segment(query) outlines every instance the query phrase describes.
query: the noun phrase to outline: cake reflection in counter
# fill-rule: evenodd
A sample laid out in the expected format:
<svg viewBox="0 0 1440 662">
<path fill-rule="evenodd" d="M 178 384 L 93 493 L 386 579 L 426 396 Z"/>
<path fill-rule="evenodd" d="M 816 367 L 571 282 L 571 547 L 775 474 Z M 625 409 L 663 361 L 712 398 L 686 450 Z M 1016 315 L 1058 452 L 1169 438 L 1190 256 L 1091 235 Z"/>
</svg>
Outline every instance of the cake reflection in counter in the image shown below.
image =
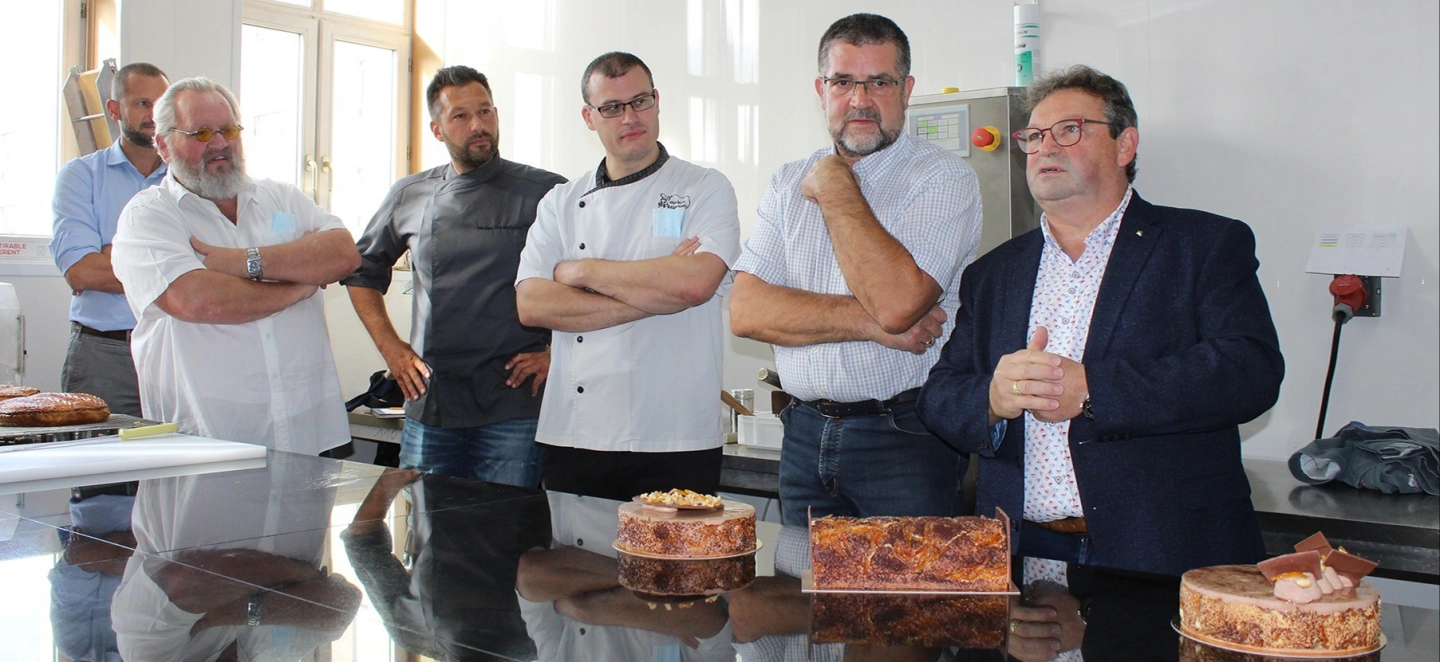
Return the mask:
<svg viewBox="0 0 1440 662">
<path fill-rule="evenodd" d="M 1010 596 L 1002 594 L 984 595 L 934 595 L 866 593 L 812 593 L 811 598 L 811 641 L 815 643 L 840 643 L 866 645 L 935 647 L 955 647 L 969 649 L 997 649 L 1005 645 Z"/>
<path fill-rule="evenodd" d="M 620 551 L 617 556 L 620 584 L 635 593 L 636 597 L 651 603 L 683 603 L 688 601 L 707 599 L 711 601 L 718 595 L 746 587 L 755 580 L 755 553 L 712 559 L 669 559 L 636 555 Z"/>
</svg>

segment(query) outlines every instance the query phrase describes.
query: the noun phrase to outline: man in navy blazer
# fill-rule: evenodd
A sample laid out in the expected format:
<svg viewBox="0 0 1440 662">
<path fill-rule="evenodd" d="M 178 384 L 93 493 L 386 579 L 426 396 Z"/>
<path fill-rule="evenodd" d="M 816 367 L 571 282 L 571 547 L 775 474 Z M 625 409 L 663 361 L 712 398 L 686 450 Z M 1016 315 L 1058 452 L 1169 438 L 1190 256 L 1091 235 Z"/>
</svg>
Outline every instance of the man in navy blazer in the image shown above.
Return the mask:
<svg viewBox="0 0 1440 662">
<path fill-rule="evenodd" d="M 1275 404 L 1284 366 L 1266 299 L 1258 280 L 1254 236 L 1244 223 L 1199 211 L 1153 206 L 1132 190 L 1138 135 L 1134 106 L 1123 83 L 1081 65 L 1036 82 L 1029 91 L 1030 127 L 1016 134 L 1016 144 L 1027 153 L 1027 182 L 1044 212 L 1040 228 L 1013 239 L 979 259 L 964 273 L 956 327 L 919 398 L 919 414 L 931 430 L 955 448 L 978 456 L 977 513 L 987 515 L 1002 507 L 1012 518 L 1012 538 L 1025 556 L 1169 574 L 1213 564 L 1256 562 L 1265 554 L 1241 459 L 1239 427 Z"/>
</svg>

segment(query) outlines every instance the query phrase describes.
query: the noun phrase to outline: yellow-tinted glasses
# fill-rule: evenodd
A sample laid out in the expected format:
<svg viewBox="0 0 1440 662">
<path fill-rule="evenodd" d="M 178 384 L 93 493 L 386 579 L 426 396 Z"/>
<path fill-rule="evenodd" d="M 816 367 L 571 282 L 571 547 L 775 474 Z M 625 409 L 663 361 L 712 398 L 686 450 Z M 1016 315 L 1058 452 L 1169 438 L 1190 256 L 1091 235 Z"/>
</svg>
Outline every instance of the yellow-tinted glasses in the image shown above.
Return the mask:
<svg viewBox="0 0 1440 662">
<path fill-rule="evenodd" d="M 233 141 L 237 139 L 244 128 L 237 123 L 217 129 L 212 129 L 208 127 L 203 127 L 195 131 L 186 131 L 176 128 L 171 128 L 170 131 L 180 133 L 192 137 L 202 143 L 208 143 L 216 134 L 221 135 L 226 141 Z"/>
</svg>

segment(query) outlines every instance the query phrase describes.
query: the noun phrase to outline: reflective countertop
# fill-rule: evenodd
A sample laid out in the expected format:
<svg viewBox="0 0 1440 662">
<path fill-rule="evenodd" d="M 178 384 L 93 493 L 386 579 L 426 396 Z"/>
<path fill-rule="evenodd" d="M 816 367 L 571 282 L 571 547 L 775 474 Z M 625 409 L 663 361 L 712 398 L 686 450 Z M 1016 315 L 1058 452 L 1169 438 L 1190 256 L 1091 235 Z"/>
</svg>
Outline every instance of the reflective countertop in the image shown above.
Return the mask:
<svg viewBox="0 0 1440 662">
<path fill-rule="evenodd" d="M 1196 651 L 1170 627 L 1178 606 L 1178 579 L 1072 566 L 1067 586 L 1029 586 L 1017 598 L 817 596 L 801 591 L 800 572 L 809 559 L 805 531 L 761 522 L 754 583 L 714 601 L 640 597 L 620 585 L 613 548 L 617 502 L 432 476 L 355 463 L 271 451 L 261 467 L 106 484 L 99 479 L 76 479 L 74 487 L 0 495 L 0 660 L 109 659 L 156 660 L 275 659 L 596 660 L 979 659 L 1044 659 L 1048 642 L 1007 627 L 1023 607 L 1056 603 L 1086 618 L 1059 618 L 1050 633 L 1088 659 L 1179 659 Z M 1386 605 L 1382 623 L 1389 641 L 1382 660 L 1434 659 L 1440 611 Z"/>
</svg>

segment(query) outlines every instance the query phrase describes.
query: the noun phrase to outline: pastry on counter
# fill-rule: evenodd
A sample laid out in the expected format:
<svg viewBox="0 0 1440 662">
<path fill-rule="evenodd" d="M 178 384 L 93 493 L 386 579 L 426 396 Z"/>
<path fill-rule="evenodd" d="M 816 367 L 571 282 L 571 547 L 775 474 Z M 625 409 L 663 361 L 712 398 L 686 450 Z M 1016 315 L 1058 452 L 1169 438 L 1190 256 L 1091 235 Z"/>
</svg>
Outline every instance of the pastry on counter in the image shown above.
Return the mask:
<svg viewBox="0 0 1440 662">
<path fill-rule="evenodd" d="M 1180 589 L 1182 633 L 1204 642 L 1254 649 L 1258 652 L 1361 654 L 1377 650 L 1381 645 L 1379 589 L 1362 580 L 1377 564 L 1332 547 L 1320 533 L 1295 546 L 1298 552 L 1269 559 L 1257 565 L 1227 565 L 1195 569 L 1184 574 Z"/>
<path fill-rule="evenodd" d="M 10 385 L 0 385 L 0 401 L 8 400 L 13 398 L 30 396 L 40 393 L 40 389 L 26 386 Z"/>
<path fill-rule="evenodd" d="M 861 518 L 828 516 L 810 520 L 811 557 L 814 588 L 828 590 L 1004 592 L 1010 588 L 1008 523 L 1003 519 L 984 517 L 875 517 Z"/>
<path fill-rule="evenodd" d="M 96 396 L 80 393 L 38 393 L 33 395 L 11 398 L 0 402 L 0 426 L 45 427 L 98 423 L 109 419 L 111 413 L 106 403 Z"/>
</svg>

